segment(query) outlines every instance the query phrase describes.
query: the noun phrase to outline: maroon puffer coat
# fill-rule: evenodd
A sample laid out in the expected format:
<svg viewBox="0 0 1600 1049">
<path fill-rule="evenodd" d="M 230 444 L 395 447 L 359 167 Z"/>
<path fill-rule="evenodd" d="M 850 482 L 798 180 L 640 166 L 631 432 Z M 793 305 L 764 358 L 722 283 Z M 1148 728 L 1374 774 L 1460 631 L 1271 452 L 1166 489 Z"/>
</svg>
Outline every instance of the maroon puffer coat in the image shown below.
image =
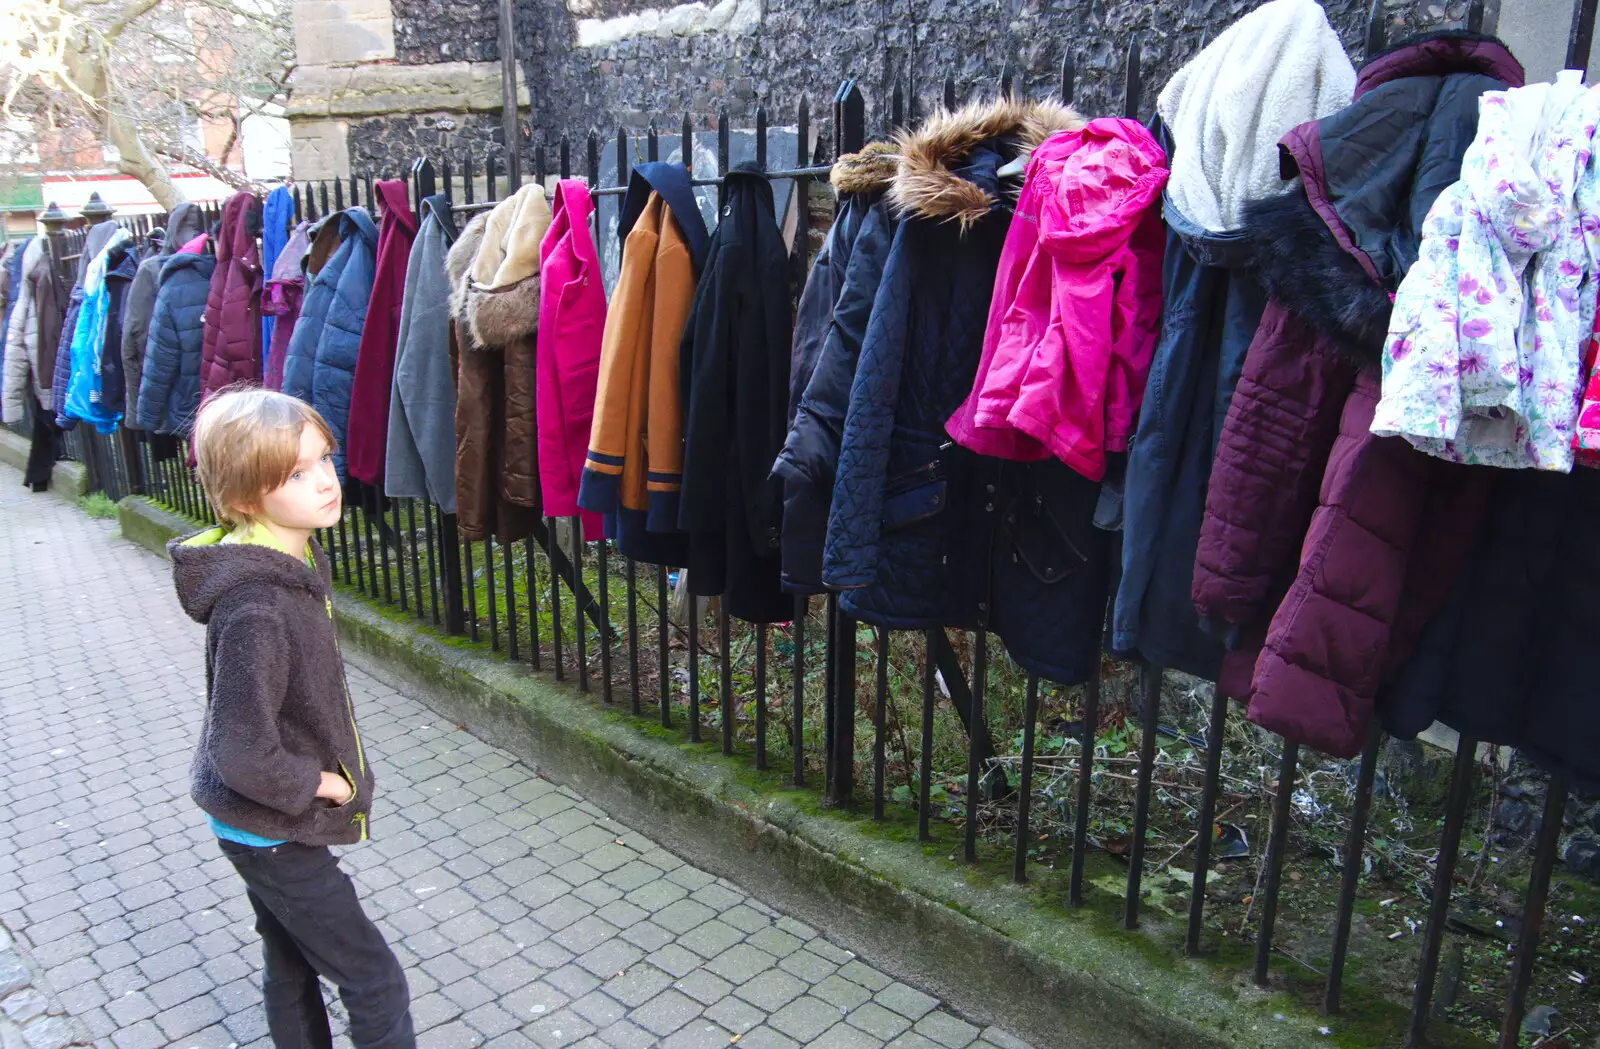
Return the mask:
<svg viewBox="0 0 1600 1049">
<path fill-rule="evenodd" d="M 1482 91 L 1521 85 L 1521 69 L 1500 42 L 1476 34 L 1445 32 L 1378 55 L 1362 69 L 1353 106 L 1285 136 L 1286 173 L 1303 175 L 1303 187 L 1247 209 L 1247 229 L 1260 278 L 1272 300 L 1251 348 L 1220 439 L 1197 556 L 1193 591 L 1197 610 L 1232 648 L 1217 685 L 1229 694 L 1249 698 L 1250 719 L 1288 738 L 1343 757 L 1358 753 L 1366 737 L 1378 689 L 1443 599 L 1481 522 L 1487 472 L 1429 459 L 1397 438 L 1376 438 L 1368 431 L 1378 392 L 1377 372 L 1394 288 L 1416 257 L 1422 221 L 1438 193 L 1458 179 L 1461 157 L 1476 132 L 1477 100 Z"/>
<path fill-rule="evenodd" d="M 200 380 L 202 397 L 238 381 L 261 381 L 260 305 L 263 277 L 256 235 L 260 226 L 259 201 L 250 192 L 240 191 L 225 202 L 220 233 L 216 239 L 217 263 L 211 278 L 203 326 Z"/>
</svg>

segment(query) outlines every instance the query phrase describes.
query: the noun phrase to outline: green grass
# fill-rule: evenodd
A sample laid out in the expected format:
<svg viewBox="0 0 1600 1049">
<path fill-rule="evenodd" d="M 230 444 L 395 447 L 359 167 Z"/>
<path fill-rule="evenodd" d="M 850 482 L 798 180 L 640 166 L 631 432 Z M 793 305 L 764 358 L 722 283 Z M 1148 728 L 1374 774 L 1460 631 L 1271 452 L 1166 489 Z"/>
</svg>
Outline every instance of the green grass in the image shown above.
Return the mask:
<svg viewBox="0 0 1600 1049">
<path fill-rule="evenodd" d="M 78 497 L 75 502 L 80 510 L 92 517 L 102 519 L 115 519 L 118 514 L 117 504 L 102 492 L 95 492 L 88 495 Z"/>
</svg>

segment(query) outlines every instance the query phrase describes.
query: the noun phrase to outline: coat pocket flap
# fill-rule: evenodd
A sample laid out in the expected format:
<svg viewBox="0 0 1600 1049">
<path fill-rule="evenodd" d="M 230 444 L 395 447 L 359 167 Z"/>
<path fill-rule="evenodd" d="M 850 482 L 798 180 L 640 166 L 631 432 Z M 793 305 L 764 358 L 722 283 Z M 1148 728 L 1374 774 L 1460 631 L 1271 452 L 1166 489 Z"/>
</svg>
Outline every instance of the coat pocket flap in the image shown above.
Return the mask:
<svg viewBox="0 0 1600 1049">
<path fill-rule="evenodd" d="M 1004 518 L 1004 530 L 1010 546 L 1010 557 L 1023 564 L 1043 583 L 1055 583 L 1070 576 L 1088 560 L 1043 499 L 1018 499 Z"/>
<path fill-rule="evenodd" d="M 882 527 L 885 532 L 904 527 L 936 515 L 944 510 L 948 499 L 947 483 L 942 477 L 896 491 L 889 492 L 884 500 Z"/>
</svg>

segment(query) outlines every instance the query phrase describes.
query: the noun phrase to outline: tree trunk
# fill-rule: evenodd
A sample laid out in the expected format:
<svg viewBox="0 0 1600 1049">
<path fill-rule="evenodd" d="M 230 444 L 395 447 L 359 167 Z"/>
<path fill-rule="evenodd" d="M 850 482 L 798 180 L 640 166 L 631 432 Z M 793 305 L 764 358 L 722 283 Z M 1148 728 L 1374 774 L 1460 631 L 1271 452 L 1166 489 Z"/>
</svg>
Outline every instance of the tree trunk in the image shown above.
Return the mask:
<svg viewBox="0 0 1600 1049">
<path fill-rule="evenodd" d="M 143 140 L 135 126 L 125 118 L 108 113 L 106 123 L 108 136 L 120 155 L 118 166 L 122 173 L 136 178 L 148 188 L 160 206 L 169 213 L 187 199 L 175 183 L 167 169 L 156 157 Z"/>
</svg>

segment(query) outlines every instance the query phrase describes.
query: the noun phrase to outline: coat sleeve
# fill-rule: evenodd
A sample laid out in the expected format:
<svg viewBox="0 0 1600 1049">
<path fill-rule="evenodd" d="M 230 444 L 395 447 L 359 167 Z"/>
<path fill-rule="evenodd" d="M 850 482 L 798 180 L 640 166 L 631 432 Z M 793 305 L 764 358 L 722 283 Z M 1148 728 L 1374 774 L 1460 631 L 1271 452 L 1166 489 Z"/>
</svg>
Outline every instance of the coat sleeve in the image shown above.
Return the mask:
<svg viewBox="0 0 1600 1049">
<path fill-rule="evenodd" d="M 861 589 L 874 583 L 881 558 L 880 542 L 890 447 L 906 349 L 910 289 L 904 286 L 910 266 L 896 264 L 893 256 L 903 242 L 898 239 L 889 254 L 863 339 L 843 426 L 824 551 L 823 580 L 830 588 Z"/>
<path fill-rule="evenodd" d="M 1237 628 L 1266 624 L 1297 570 L 1299 552 L 1318 499 L 1319 486 L 1338 427 L 1342 406 L 1354 381 L 1354 372 L 1335 349 L 1275 302 L 1268 306 L 1247 355 L 1243 373 L 1228 410 L 1210 480 L 1195 564 L 1192 594 L 1197 613 L 1225 634 Z"/>
<path fill-rule="evenodd" d="M 772 474 L 771 464 L 784 443 L 787 428 L 790 385 L 792 322 L 784 247 L 774 225 L 767 230 L 765 259 L 758 267 L 758 291 L 745 314 L 740 342 L 734 349 L 743 351 L 735 367 L 752 373 L 740 403 L 738 433 L 750 436 L 737 444 L 740 478 L 744 493 L 744 515 L 753 551 L 776 554 L 783 517 L 783 481 Z"/>
<path fill-rule="evenodd" d="M 541 505 L 537 468 L 536 339 L 535 332 L 529 332 L 510 341 L 503 350 L 505 399 L 503 455 L 499 485 L 506 500 L 518 506 L 537 509 Z"/>
<path fill-rule="evenodd" d="M 682 490 L 677 523 L 683 531 L 719 533 L 727 530 L 726 508 L 728 473 L 737 453 L 732 445 L 733 405 L 728 383 L 729 357 L 737 347 L 731 331 L 738 322 L 737 312 L 743 307 L 737 286 L 739 276 L 720 266 L 707 272 L 698 287 L 691 316 L 684 330 L 678 357 L 682 373 L 680 386 L 686 396 Z"/>
<path fill-rule="evenodd" d="M 24 286 L 21 299 L 13 310 L 4 335 L 3 390 L 0 394 L 0 418 L 6 425 L 18 425 L 23 421 L 25 400 L 31 395 L 33 376 L 32 362 L 25 337 L 28 327 L 28 321 L 33 309 L 33 303 Z"/>
<path fill-rule="evenodd" d="M 137 405 L 149 328 L 153 312 L 162 257 L 157 256 L 141 263 L 128 293 L 124 308 L 121 348 L 126 402 L 127 422 L 134 428 L 140 427 Z"/>
<path fill-rule="evenodd" d="M 416 274 L 420 267 L 420 256 L 423 242 L 419 240 L 407 265 L 406 293 L 402 299 L 396 339 L 393 379 L 388 392 L 389 402 L 385 440 L 383 482 L 385 494 L 391 497 L 412 498 L 427 497 L 424 471 L 412 423 L 406 414 L 406 393 L 413 387 L 412 376 L 421 347 L 412 345 L 414 318 L 417 308 Z"/>
<path fill-rule="evenodd" d="M 1163 302 L 1163 267 L 1166 235 L 1157 210 L 1151 209 L 1140 222 L 1131 241 L 1132 260 L 1118 289 L 1105 411 L 1105 450 L 1113 452 L 1126 451 L 1137 424 L 1160 331 Z"/>
<path fill-rule="evenodd" d="M 595 404 L 586 457 L 580 481 L 578 500 L 580 508 L 597 513 L 611 513 L 621 506 L 623 469 L 635 435 L 629 432 L 629 414 L 633 399 L 633 380 L 643 327 L 647 323 L 645 295 L 651 284 L 650 265 L 640 265 L 635 256 L 647 250 L 654 257 L 654 236 L 636 227 L 627 238 L 619 280 L 613 294 L 605 322 Z"/>
<path fill-rule="evenodd" d="M 281 738 L 277 721 L 287 693 L 294 657 L 285 625 L 278 614 L 263 606 L 243 606 L 221 615 L 211 647 L 211 676 L 206 738 L 202 742 L 221 780 L 233 791 L 257 803 L 294 817 L 303 814 L 314 804 L 322 770 L 315 759 L 287 750 Z"/>
<path fill-rule="evenodd" d="M 1340 757 L 1354 757 L 1365 742 L 1377 692 L 1386 672 L 1392 632 L 1400 612 L 1408 570 L 1428 499 L 1431 459 L 1403 442 L 1375 437 L 1370 430 L 1378 383 L 1371 377 L 1345 402 L 1341 430 L 1322 483 L 1320 502 L 1312 517 L 1297 576 L 1274 616 L 1255 670 L 1249 709 L 1249 719 L 1289 739 Z"/>
<path fill-rule="evenodd" d="M 166 410 L 181 366 L 181 355 L 177 350 L 180 340 L 169 298 L 158 296 L 146 336 L 145 365 L 142 371 L 137 398 L 138 417 L 150 428 L 159 428 L 166 432 L 174 432 L 174 420 L 168 419 Z"/>
</svg>

